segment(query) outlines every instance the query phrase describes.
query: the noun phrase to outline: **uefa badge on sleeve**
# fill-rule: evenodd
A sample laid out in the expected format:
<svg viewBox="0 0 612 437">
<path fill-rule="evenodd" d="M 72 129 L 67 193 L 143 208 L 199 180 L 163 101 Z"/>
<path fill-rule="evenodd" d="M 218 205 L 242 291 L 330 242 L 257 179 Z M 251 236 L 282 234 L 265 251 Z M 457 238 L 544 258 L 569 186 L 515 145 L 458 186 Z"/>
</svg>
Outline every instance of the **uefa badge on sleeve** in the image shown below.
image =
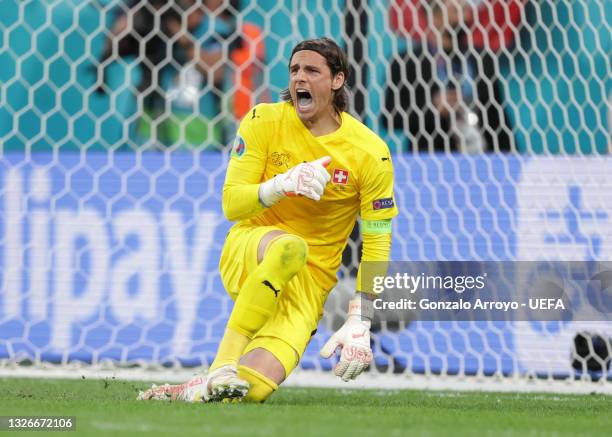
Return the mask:
<svg viewBox="0 0 612 437">
<path fill-rule="evenodd" d="M 243 138 L 239 135 L 237 135 L 235 139 L 232 147 L 231 156 L 232 157 L 240 158 L 245 152 L 246 150 L 246 144 Z"/>
<path fill-rule="evenodd" d="M 389 209 L 394 207 L 394 203 L 393 198 L 384 198 L 380 199 L 374 200 L 372 204 L 373 210 Z"/>
</svg>

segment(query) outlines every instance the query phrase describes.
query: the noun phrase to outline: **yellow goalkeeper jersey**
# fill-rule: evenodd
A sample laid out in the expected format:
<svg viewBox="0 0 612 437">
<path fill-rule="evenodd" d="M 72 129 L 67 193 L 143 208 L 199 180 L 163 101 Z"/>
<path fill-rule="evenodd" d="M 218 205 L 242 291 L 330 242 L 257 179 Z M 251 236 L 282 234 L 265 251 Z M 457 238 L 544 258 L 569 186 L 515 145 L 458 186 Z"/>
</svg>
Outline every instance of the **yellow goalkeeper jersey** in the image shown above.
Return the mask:
<svg viewBox="0 0 612 437">
<path fill-rule="evenodd" d="M 223 206 L 229 219 L 240 219 L 236 226 L 275 226 L 304 238 L 309 246 L 308 264 L 314 277 L 324 289 L 331 290 L 336 282 L 336 273 L 341 261 L 341 256 L 358 214 L 365 220 L 389 219 L 398 214 L 393 192 L 393 168 L 388 147 L 376 134 L 345 111 L 341 115 L 341 125 L 335 132 L 315 138 L 299 118 L 291 102 L 270 104 L 259 104 L 249 111 L 241 123 L 232 150 L 224 187 Z M 333 159 L 327 169 L 331 177 L 319 202 L 303 197 L 286 198 L 269 208 L 262 208 L 258 198 L 258 184 L 285 172 L 299 163 L 312 161 L 327 155 Z"/>
</svg>

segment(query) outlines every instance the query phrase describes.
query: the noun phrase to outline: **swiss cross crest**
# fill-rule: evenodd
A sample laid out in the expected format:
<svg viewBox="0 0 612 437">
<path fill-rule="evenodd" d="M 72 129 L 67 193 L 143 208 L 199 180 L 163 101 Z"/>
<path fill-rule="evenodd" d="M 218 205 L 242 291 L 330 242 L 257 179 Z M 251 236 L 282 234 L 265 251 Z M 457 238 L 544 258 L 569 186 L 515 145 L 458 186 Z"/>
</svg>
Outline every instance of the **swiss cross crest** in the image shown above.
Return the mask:
<svg viewBox="0 0 612 437">
<path fill-rule="evenodd" d="M 335 184 L 339 184 L 344 185 L 348 184 L 349 174 L 350 173 L 346 170 L 340 169 L 334 169 L 333 173 L 332 182 Z"/>
</svg>

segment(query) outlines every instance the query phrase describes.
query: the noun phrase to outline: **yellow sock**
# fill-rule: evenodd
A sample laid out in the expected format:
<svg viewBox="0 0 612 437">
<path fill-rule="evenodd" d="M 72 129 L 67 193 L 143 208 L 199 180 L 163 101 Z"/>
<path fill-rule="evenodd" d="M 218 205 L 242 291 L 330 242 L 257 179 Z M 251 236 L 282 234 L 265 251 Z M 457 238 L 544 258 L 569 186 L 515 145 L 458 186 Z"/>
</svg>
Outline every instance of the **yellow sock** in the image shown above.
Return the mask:
<svg viewBox="0 0 612 437">
<path fill-rule="evenodd" d="M 241 288 L 228 322 L 227 327 L 250 338 L 256 334 L 269 318 L 275 309 L 279 296 L 287 282 L 306 264 L 307 254 L 307 244 L 302 238 L 289 234 L 283 234 L 272 241 L 269 245 L 263 260 L 256 269 L 249 274 Z"/>
<path fill-rule="evenodd" d="M 224 335 L 221 341 L 214 361 L 210 367 L 209 371 L 211 371 L 226 365 L 236 365 L 244 350 L 251 339 L 248 337 L 229 328 L 226 328 Z"/>
<path fill-rule="evenodd" d="M 264 375 L 257 371 L 241 364 L 238 368 L 238 376 L 248 382 L 250 386 L 249 390 L 244 400 L 248 402 L 256 402 L 261 403 L 265 401 L 272 393 L 278 389 L 278 385 L 273 381 Z"/>
<path fill-rule="evenodd" d="M 248 343 L 270 317 L 276 306 L 279 294 L 288 281 L 306 264 L 307 252 L 307 243 L 299 237 L 289 234 L 283 234 L 270 242 L 263 260 L 252 273 L 248 275 L 240 290 L 214 361 L 210 368 L 212 370 L 230 364 L 237 365 L 239 359 Z"/>
</svg>

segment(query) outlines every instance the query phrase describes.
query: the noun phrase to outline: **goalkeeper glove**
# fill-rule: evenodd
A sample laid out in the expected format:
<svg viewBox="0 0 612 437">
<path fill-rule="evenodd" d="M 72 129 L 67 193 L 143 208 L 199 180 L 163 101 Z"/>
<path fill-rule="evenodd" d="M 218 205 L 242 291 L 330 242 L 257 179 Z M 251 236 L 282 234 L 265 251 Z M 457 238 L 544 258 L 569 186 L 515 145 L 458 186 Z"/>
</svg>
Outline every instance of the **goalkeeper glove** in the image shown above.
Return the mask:
<svg viewBox="0 0 612 437">
<path fill-rule="evenodd" d="M 287 172 L 276 176 L 260 185 L 259 192 L 259 197 L 261 202 L 264 206 L 269 207 L 276 203 L 286 196 L 295 196 L 302 195 L 316 201 L 320 200 L 325 188 L 331 177 L 325 167 L 331 162 L 330 156 L 326 156 L 317 160 L 311 162 L 298 164 Z"/>
<path fill-rule="evenodd" d="M 323 347 L 320 352 L 321 356 L 329 359 L 340 345 L 341 349 L 340 360 L 334 369 L 334 373 L 344 381 L 348 381 L 357 377 L 363 370 L 367 368 L 372 360 L 372 352 L 370 346 L 370 333 L 371 321 L 373 310 L 371 301 L 364 297 L 355 297 L 349 304 L 348 318 L 344 324 L 328 341 Z"/>
</svg>

